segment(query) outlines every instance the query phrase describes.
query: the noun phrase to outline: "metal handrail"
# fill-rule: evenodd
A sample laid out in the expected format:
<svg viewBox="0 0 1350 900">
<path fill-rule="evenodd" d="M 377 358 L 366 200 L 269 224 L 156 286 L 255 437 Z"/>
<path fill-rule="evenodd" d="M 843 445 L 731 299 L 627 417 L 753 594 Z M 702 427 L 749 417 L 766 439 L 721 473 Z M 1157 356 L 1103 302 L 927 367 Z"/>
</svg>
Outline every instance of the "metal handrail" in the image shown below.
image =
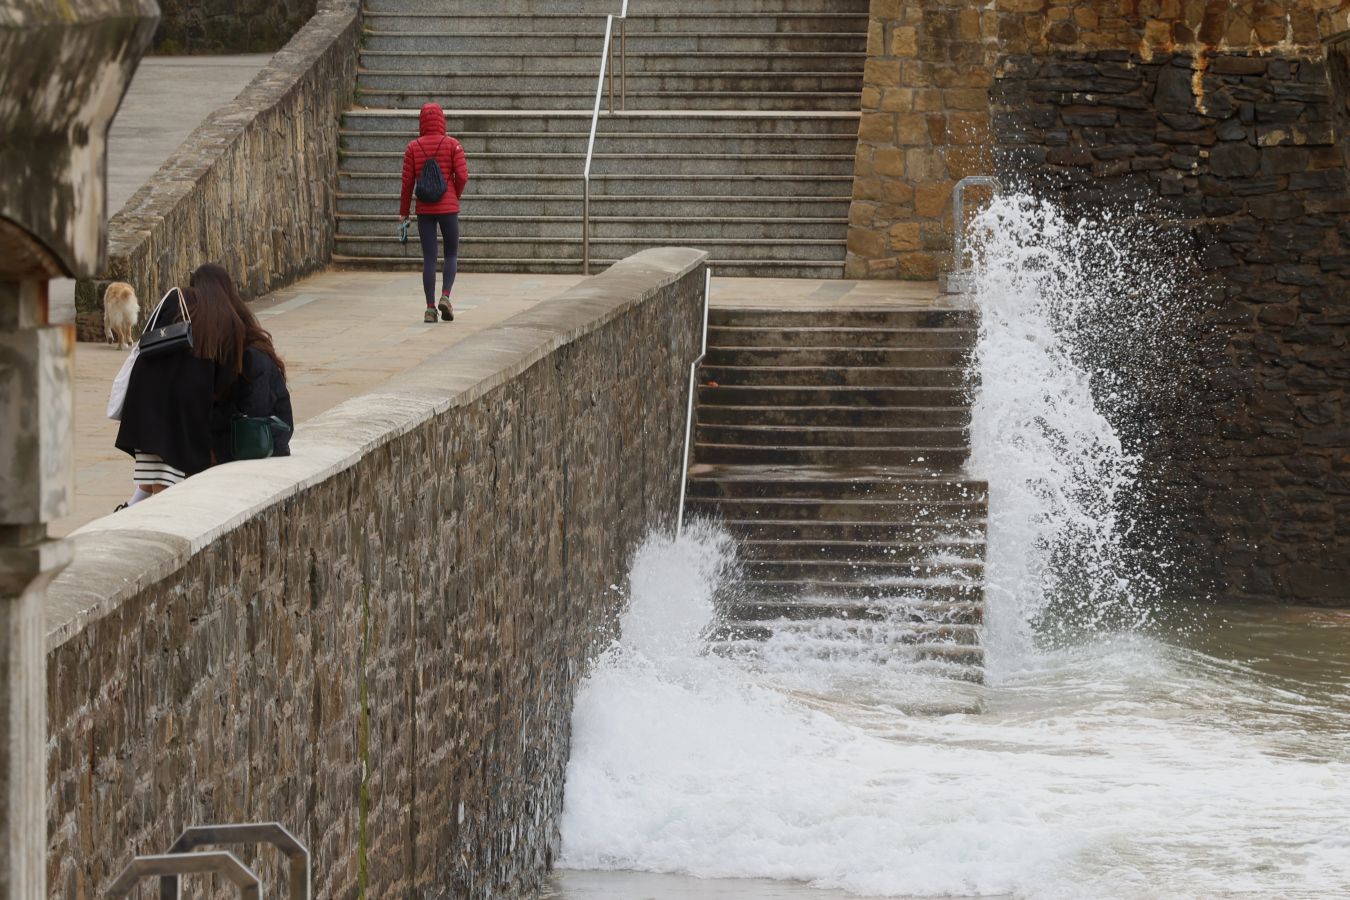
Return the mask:
<svg viewBox="0 0 1350 900">
<path fill-rule="evenodd" d="M 106 894 L 108 900 L 119 900 L 128 896 L 142 880 L 149 878 L 174 878 L 175 890 L 180 875 L 221 875 L 238 888 L 240 900 L 262 900 L 263 894 L 261 883 L 256 874 L 231 853 L 223 851 L 211 852 L 136 856 L 108 888 Z"/>
<path fill-rule="evenodd" d="M 288 896 L 293 900 L 310 900 L 312 891 L 310 855 L 305 845 L 279 822 L 260 822 L 256 823 L 194 826 L 184 830 L 170 847 L 169 854 L 182 854 L 191 853 L 199 848 L 212 845 L 269 843 L 286 855 L 288 863 Z M 162 877 L 160 893 L 161 900 L 178 900 L 180 893 L 178 875 Z"/>
<path fill-rule="evenodd" d="M 607 72 L 609 77 L 609 113 L 614 113 L 614 67 L 610 63 L 613 47 L 614 24 L 617 20 L 620 24 L 620 109 L 626 109 L 626 22 L 629 0 L 624 0 L 619 16 L 607 15 L 605 35 L 583 174 L 583 275 L 591 275 L 590 260 L 590 189 L 591 173 L 601 105 L 605 90 Z"/>
<path fill-rule="evenodd" d="M 694 404 L 697 386 L 697 369 L 707 355 L 709 310 L 712 270 L 709 266 L 705 271 L 705 292 L 703 308 L 702 341 L 701 354 L 691 363 L 687 405 L 686 428 L 680 485 L 680 494 L 677 518 L 676 537 L 682 536 L 685 514 L 685 507 L 694 417 Z"/>
<path fill-rule="evenodd" d="M 947 293 L 965 293 L 969 288 L 970 279 L 965 260 L 966 252 L 965 229 L 965 192 L 968 187 L 990 187 L 996 195 L 1002 188 L 1002 182 L 995 176 L 968 176 L 961 179 L 956 185 L 953 192 L 953 271 L 940 279 L 942 290 Z"/>
</svg>

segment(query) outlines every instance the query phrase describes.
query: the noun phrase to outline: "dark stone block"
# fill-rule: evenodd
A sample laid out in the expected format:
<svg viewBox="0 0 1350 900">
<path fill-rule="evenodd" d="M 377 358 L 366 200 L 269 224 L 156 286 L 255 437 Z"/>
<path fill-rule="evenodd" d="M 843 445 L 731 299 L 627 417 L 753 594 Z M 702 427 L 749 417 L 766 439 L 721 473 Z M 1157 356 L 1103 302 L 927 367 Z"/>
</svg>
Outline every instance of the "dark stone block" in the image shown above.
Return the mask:
<svg viewBox="0 0 1350 900">
<path fill-rule="evenodd" d="M 1264 124 L 1291 124 L 1298 121 L 1304 111 L 1301 105 L 1289 103 L 1254 103 L 1256 120 Z"/>
<path fill-rule="evenodd" d="M 1067 107 L 1061 109 L 1061 118 L 1066 125 L 1079 126 L 1112 127 L 1117 123 L 1118 113 L 1115 109 L 1080 105 Z"/>
<path fill-rule="evenodd" d="M 1260 170 L 1262 174 L 1269 175 L 1289 174 L 1304 171 L 1309 168 L 1310 156 L 1308 151 L 1299 147 L 1267 147 L 1260 151 Z"/>
<path fill-rule="evenodd" d="M 1175 131 L 1165 128 L 1159 128 L 1157 134 L 1157 140 L 1170 144 L 1178 144 L 1200 146 L 1212 146 L 1217 143 L 1217 138 L 1213 132 L 1208 130 L 1187 132 Z"/>
<path fill-rule="evenodd" d="M 1225 198 L 1207 197 L 1204 202 L 1205 215 L 1212 218 L 1220 218 L 1235 215 L 1245 208 L 1242 201 L 1234 198 Z"/>
<path fill-rule="evenodd" d="M 1273 94 L 1277 101 L 1289 101 L 1296 104 L 1326 103 L 1330 95 L 1328 83 L 1319 84 L 1300 83 L 1278 84 L 1274 85 Z M 1300 108 L 1299 114 L 1303 113 Z"/>
<path fill-rule="evenodd" d="M 1192 85 L 1193 76 L 1190 70 L 1170 65 L 1160 70 L 1154 96 L 1154 106 L 1161 112 L 1184 114 L 1195 112 L 1195 98 Z"/>
<path fill-rule="evenodd" d="M 1251 75 L 1262 74 L 1266 71 L 1268 62 L 1265 58 L 1245 56 L 1227 55 L 1215 55 L 1209 62 L 1209 71 L 1221 75 Z"/>
<path fill-rule="evenodd" d="M 1223 178 L 1244 177 L 1255 175 L 1261 169 L 1262 153 L 1255 148 L 1246 144 L 1226 143 L 1215 147 L 1210 153 L 1210 171 Z"/>
<path fill-rule="evenodd" d="M 1231 120 L 1218 126 L 1215 132 L 1220 141 L 1243 141 L 1251 139 L 1251 130 L 1239 121 Z"/>
<path fill-rule="evenodd" d="M 1286 190 L 1288 185 L 1288 178 L 1283 176 L 1267 176 L 1234 180 L 1232 184 L 1234 194 L 1238 196 L 1254 196 L 1274 193 Z"/>
<path fill-rule="evenodd" d="M 1168 128 L 1179 131 L 1196 131 L 1214 125 L 1214 119 L 1199 115 L 1185 114 L 1160 113 L 1160 119 Z"/>
</svg>

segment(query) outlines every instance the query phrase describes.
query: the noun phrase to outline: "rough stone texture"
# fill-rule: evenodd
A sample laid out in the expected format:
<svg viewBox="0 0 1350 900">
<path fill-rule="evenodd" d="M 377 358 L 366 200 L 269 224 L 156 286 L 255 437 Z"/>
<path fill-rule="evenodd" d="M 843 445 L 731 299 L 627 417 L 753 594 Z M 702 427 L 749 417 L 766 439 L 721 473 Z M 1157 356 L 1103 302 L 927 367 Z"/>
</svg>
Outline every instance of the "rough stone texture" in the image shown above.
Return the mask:
<svg viewBox="0 0 1350 900">
<path fill-rule="evenodd" d="M 1318 52 L 1322 41 L 1350 28 L 1350 0 L 1302 0 L 1298 2 L 1161 0 L 873 0 L 845 274 L 849 277 L 932 279 L 950 264 L 951 190 L 962 176 L 992 173 L 989 91 L 1004 55 L 1042 54 L 1097 49 L 1123 50 L 1145 59 L 1184 51 L 1199 56 L 1215 51 L 1273 50 L 1293 54 Z"/>
<path fill-rule="evenodd" d="M 1350 347 L 1350 174 L 1334 128 L 1332 92 L 1324 60 L 1312 55 L 1227 53 L 1156 55 L 1147 60 L 1123 50 L 1007 58 L 994 92 L 1002 167 L 1008 177 L 1079 208 L 1134 207 L 1189 232 L 1195 260 L 1211 288 L 1207 335 L 1197 345 L 1197 372 L 1188 390 L 1193 406 L 1185 421 L 1165 421 L 1154 455 L 1170 462 L 1177 501 L 1187 505 L 1194 528 L 1185 556 L 1196 564 L 1213 563 L 1197 574 L 1216 583 L 1221 594 L 1236 598 L 1350 604 Z"/>
<path fill-rule="evenodd" d="M 144 304 L 154 303 L 168 286 L 184 282 L 195 266 L 211 261 L 222 263 L 234 276 L 245 299 L 262 295 L 326 264 L 331 256 L 335 215 L 339 116 L 352 100 L 360 26 L 357 0 L 323 0 L 317 13 L 237 99 L 214 112 L 109 223 L 109 260 L 101 280 L 79 283 L 76 300 L 79 340 L 103 341 L 101 295 L 108 280 L 131 282 Z"/>
<path fill-rule="evenodd" d="M 72 0 L 54 5 L 47 0 L 15 0 L 0 8 L 0 275 L 42 277 L 89 275 L 104 263 L 106 207 L 105 180 L 107 130 L 155 25 L 154 0 Z"/>
<path fill-rule="evenodd" d="M 283 46 L 316 11 L 317 0 L 160 0 L 161 21 L 154 37 L 154 48 L 157 53 L 246 53 L 274 51 Z"/>
<path fill-rule="evenodd" d="M 49 611 L 49 875 L 54 897 L 95 897 L 132 853 L 164 849 L 182 826 L 201 822 L 276 819 L 291 828 L 314 852 L 315 897 L 521 897 L 533 890 L 555 850 L 574 690 L 591 654 L 613 631 L 621 581 L 636 543 L 651 527 L 672 523 L 678 496 L 689 363 L 700 351 L 705 254 L 685 249 L 643 253 L 555 299 L 465 341 L 386 386 L 300 426 L 292 457 L 213 468 L 169 493 L 75 533 L 77 561 L 52 587 Z"/>
</svg>

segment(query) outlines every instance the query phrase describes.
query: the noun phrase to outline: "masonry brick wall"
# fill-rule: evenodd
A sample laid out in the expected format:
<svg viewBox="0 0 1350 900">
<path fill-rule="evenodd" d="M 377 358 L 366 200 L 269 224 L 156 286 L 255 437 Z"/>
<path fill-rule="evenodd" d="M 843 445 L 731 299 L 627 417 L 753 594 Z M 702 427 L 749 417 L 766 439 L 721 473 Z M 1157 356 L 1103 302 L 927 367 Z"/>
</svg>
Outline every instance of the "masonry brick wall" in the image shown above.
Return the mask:
<svg viewBox="0 0 1350 900">
<path fill-rule="evenodd" d="M 219 262 L 235 274 L 240 293 L 248 300 L 283 286 L 327 264 L 331 257 L 335 225 L 339 118 L 350 103 L 355 82 L 360 16 L 356 0 L 321 0 L 318 12 L 235 100 L 213 112 L 109 222 L 108 265 L 103 279 L 79 282 L 76 299 L 78 338 L 85 341 L 103 341 L 101 294 L 110 280 L 131 282 L 147 311 L 170 285 L 185 283 L 189 273 L 203 262 Z"/>
<path fill-rule="evenodd" d="M 460 344 L 386 389 L 358 413 L 339 408 L 299 428 L 291 460 L 237 465 L 300 464 L 374 418 L 387 429 L 369 450 L 231 524 L 198 552 L 143 570 L 128 562 L 175 538 L 130 527 L 75 536 L 76 560 L 52 588 L 53 636 L 49 654 L 49 872 L 52 897 L 96 897 L 134 853 L 160 852 L 189 824 L 276 819 L 295 831 L 313 851 L 315 898 L 524 897 L 537 886 L 556 847 L 574 691 L 591 655 L 614 633 L 622 581 L 636 544 L 651 528 L 672 525 L 678 497 L 688 371 L 701 335 L 703 254 L 665 250 L 688 262 L 684 268 L 611 273 Z M 467 378 L 465 368 L 499 359 L 514 340 L 530 350 L 518 368 Z M 224 466 L 177 487 L 180 504 L 203 503 L 210 480 L 234 478 Z M 429 416 L 415 411 L 408 398 L 441 397 Z M 251 853 L 275 879 L 273 855 Z"/>
</svg>

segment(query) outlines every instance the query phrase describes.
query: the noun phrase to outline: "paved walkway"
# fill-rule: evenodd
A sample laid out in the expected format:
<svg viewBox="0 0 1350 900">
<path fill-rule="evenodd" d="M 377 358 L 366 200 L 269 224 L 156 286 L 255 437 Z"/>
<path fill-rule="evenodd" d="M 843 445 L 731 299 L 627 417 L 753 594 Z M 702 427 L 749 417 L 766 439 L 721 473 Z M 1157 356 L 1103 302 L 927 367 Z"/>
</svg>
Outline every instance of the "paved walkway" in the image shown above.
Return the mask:
<svg viewBox="0 0 1350 900">
<path fill-rule="evenodd" d="M 150 57 L 142 60 L 112 124 L 108 137 L 107 214 L 111 219 L 211 112 L 234 99 L 271 58 L 271 53 L 236 56 Z M 74 321 L 74 280 L 60 279 L 51 282 L 50 293 L 55 321 Z"/>
<path fill-rule="evenodd" d="M 297 424 L 314 417 L 348 398 L 370 390 L 460 340 L 558 294 L 581 280 L 581 276 L 461 274 L 456 281 L 456 322 L 423 324 L 420 273 L 334 272 L 319 274 L 252 304 L 286 361 Z M 126 356 L 109 345 L 82 343 L 76 349 L 76 500 L 73 514 L 53 524 L 51 532 L 58 537 L 112 511 L 131 491 L 131 459 L 113 447 L 118 425 L 105 417 L 109 385 Z M 791 279 L 713 279 L 712 305 L 814 308 L 913 306 L 938 303 L 935 285 L 892 282 L 819 281 Z"/>
<path fill-rule="evenodd" d="M 461 274 L 456 283 L 456 321 L 424 325 L 420 273 L 332 272 L 317 275 L 252 304 L 285 360 L 297 423 L 315 416 L 350 397 L 364 393 L 458 341 L 560 293 L 580 280 L 581 276 L 488 275 Z M 73 514 L 52 524 L 51 533 L 59 537 L 111 511 L 131 493 L 131 459 L 113 446 L 119 424 L 105 418 L 109 386 L 127 354 L 107 344 L 80 343 L 76 349 L 76 496 Z"/>
</svg>

